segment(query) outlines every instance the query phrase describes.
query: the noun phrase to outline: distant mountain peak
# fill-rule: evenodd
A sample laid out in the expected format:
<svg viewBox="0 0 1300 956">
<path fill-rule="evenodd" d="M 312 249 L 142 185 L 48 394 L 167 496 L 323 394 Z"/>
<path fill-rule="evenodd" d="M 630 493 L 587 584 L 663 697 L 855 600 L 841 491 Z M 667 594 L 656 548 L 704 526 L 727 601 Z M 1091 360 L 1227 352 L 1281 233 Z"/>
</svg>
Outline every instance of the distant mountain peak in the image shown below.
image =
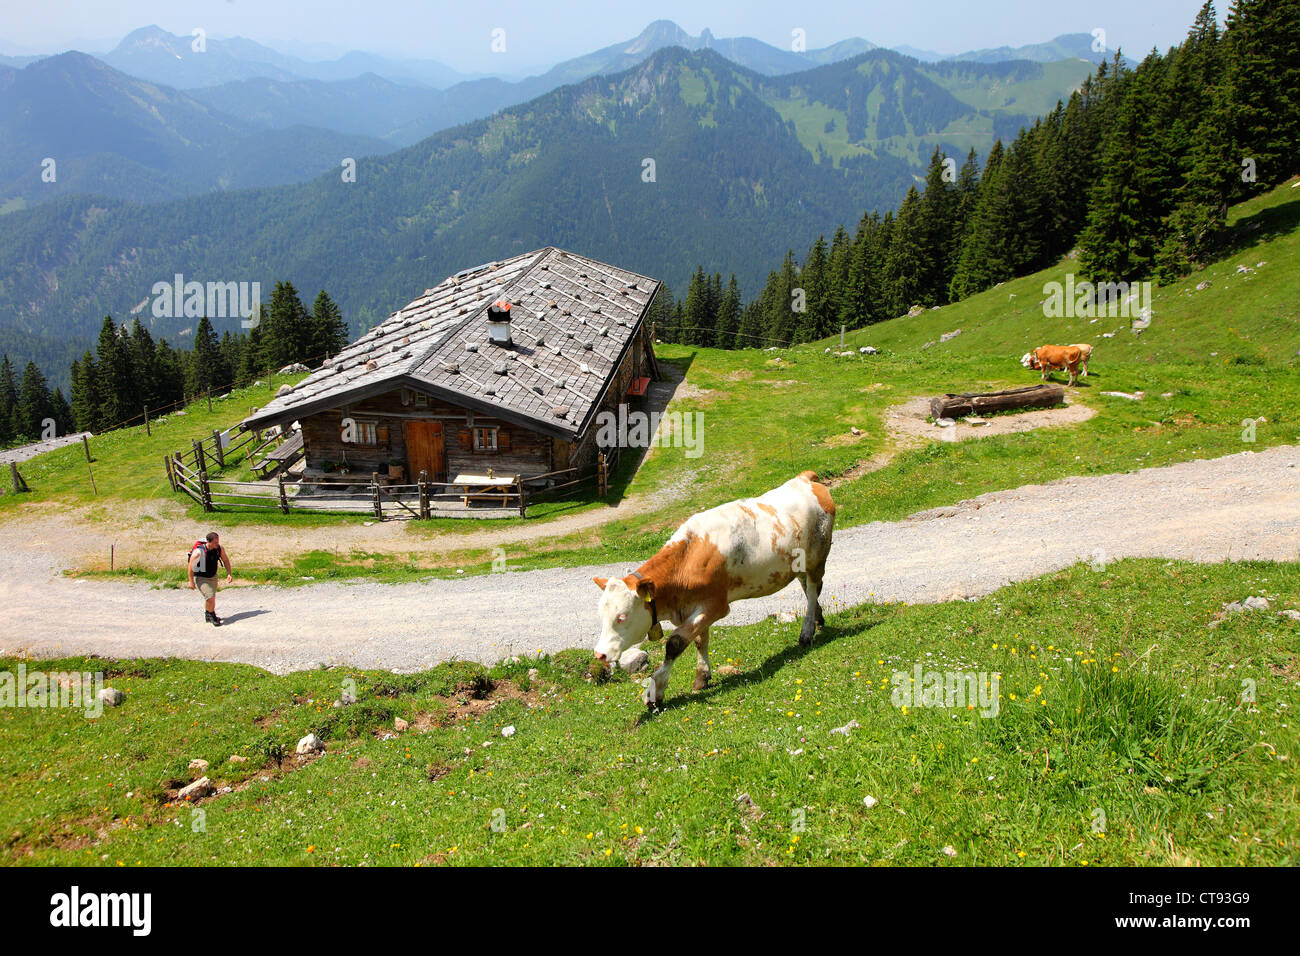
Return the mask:
<svg viewBox="0 0 1300 956">
<path fill-rule="evenodd" d="M 684 45 L 691 41 L 691 36 L 672 20 L 656 20 L 648 25 L 625 49 L 626 54 L 636 55 L 654 51 L 665 46 Z"/>
</svg>

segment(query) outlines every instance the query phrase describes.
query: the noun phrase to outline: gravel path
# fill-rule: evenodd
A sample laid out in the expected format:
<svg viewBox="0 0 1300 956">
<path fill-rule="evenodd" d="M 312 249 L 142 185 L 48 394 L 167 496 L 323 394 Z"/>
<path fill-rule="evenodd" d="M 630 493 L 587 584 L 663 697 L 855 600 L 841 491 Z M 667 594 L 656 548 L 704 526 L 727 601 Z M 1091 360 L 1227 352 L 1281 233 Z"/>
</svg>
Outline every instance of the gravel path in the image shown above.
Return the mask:
<svg viewBox="0 0 1300 956">
<path fill-rule="evenodd" d="M 55 556 L 8 528 L 0 539 L 0 653 L 166 656 L 245 662 L 283 673 L 331 662 L 409 672 L 455 657 L 490 662 L 508 654 L 589 646 L 594 642 L 596 591 L 590 576 L 630 570 L 620 565 L 514 572 L 421 584 L 325 583 L 292 589 L 250 587 L 227 590 L 217 602 L 228 623 L 219 630 L 203 623 L 198 594 L 109 581 L 54 578 Z M 837 532 L 828 566 L 824 606 L 878 601 L 931 602 L 985 594 L 1011 582 L 1033 578 L 1084 559 L 1142 556 L 1211 561 L 1230 559 L 1300 560 L 1300 447 L 1284 446 L 1124 474 L 1072 478 L 987 495 L 894 522 L 878 522 Z M 801 593 L 793 586 L 777 596 L 737 604 L 726 624 L 750 623 L 782 610 L 802 611 Z"/>
</svg>

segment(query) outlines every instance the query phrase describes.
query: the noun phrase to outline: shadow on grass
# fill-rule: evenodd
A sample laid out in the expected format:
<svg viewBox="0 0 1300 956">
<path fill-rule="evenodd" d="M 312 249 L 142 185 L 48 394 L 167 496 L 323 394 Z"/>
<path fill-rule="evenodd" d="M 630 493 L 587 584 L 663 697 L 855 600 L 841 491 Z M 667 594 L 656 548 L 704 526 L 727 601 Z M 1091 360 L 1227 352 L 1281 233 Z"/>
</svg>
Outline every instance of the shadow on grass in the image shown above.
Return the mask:
<svg viewBox="0 0 1300 956">
<path fill-rule="evenodd" d="M 1215 251 L 1211 261 L 1227 259 L 1269 241 L 1296 231 L 1300 224 L 1300 198 L 1269 207 L 1239 219 L 1228 229 L 1223 242 Z"/>
<path fill-rule="evenodd" d="M 826 623 L 818 632 L 813 642 L 807 646 L 797 643 L 797 627 L 792 632 L 795 637 L 791 645 L 771 654 L 757 667 L 711 682 L 705 690 L 683 692 L 667 699 L 655 710 L 647 710 L 639 715 L 635 723 L 637 727 L 649 720 L 683 706 L 708 701 L 718 694 L 737 687 L 764 682 L 778 673 L 787 665 L 802 659 L 809 653 L 844 637 L 866 633 L 884 621 L 884 616 L 848 626 Z M 678 658 L 675 670 L 682 666 L 682 658 Z"/>
</svg>

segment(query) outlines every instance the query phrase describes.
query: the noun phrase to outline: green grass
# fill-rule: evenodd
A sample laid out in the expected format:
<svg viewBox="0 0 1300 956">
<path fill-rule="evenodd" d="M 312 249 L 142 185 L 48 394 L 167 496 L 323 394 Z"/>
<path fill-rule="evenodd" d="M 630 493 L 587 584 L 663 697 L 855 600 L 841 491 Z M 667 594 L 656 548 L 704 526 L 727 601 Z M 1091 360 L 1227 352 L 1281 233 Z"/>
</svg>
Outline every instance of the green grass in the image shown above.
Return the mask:
<svg viewBox="0 0 1300 956">
<path fill-rule="evenodd" d="M 670 410 L 704 415 L 704 454 L 690 459 L 679 449 L 661 448 L 638 468 L 626 455 L 611 500 L 631 493 L 655 501 L 645 512 L 569 533 L 544 534 L 552 519 L 604 507 L 591 499 L 539 505 L 526 518 L 492 522 L 512 566 L 522 568 L 645 559 L 691 513 L 733 497 L 759 494 L 806 468 L 832 479 L 889 446 L 882 424 L 886 409 L 914 396 L 1032 384 L 1039 376 L 1018 366 L 1019 355 L 1043 342 L 1093 342 L 1095 349 L 1089 376 L 1071 393 L 1100 413 L 1081 425 L 925 447 L 900 454 L 885 468 L 838 486 L 839 527 L 897 517 L 989 492 L 1071 475 L 1111 473 L 1300 442 L 1300 195 L 1286 185 L 1233 209 L 1231 254 L 1189 279 L 1154 292 L 1152 325 L 1139 336 L 1130 331 L 1127 320 L 1049 319 L 1042 315 L 1045 282 L 1064 280 L 1070 260 L 950 306 L 852 331 L 847 346 L 875 345 L 883 354 L 837 358 L 838 339 L 777 351 L 722 351 L 661 344 L 660 358 L 683 369 L 692 392 L 677 399 Z M 171 418 L 147 440 L 139 427 L 91 439 L 101 497 L 92 497 L 79 447 L 48 454 L 22 466 L 33 494 L 0 497 L 0 517 L 41 501 L 86 505 L 172 499 L 193 519 L 213 523 L 183 496 L 172 496 L 163 479 L 162 456 L 217 426 L 229 426 L 270 392 L 236 393 L 211 417 L 201 405 L 183 419 Z M 453 537 L 483 531 L 487 522 L 444 519 L 406 524 L 410 554 L 334 554 L 330 559 L 337 574 L 395 581 L 491 567 L 491 548 L 455 546 Z M 363 522 L 368 517 L 225 512 L 215 520 L 219 525 L 326 526 Z M 280 564 L 240 568 L 251 579 L 292 583 L 302 578 L 299 555 L 286 554 Z M 170 552 L 141 570 L 175 576 Z M 1141 403 L 1103 395 L 1102 391 L 1146 392 Z M 1243 440 L 1242 421 L 1259 418 L 1253 444 Z M 959 327 L 963 334 L 943 344 L 924 345 Z M 1266 263 L 1246 276 L 1235 268 Z M 866 434 L 850 442 L 854 425 Z"/>
<path fill-rule="evenodd" d="M 719 629 L 713 638 L 714 687 L 691 694 L 691 652 L 678 664 L 663 712 L 646 714 L 633 679 L 583 680 L 589 657 L 578 651 L 485 669 L 459 662 L 408 676 L 334 668 L 277 676 L 247 666 L 183 661 L 78 659 L 40 662 L 47 671 L 102 669 L 127 702 L 93 720 L 69 710 L 0 709 L 0 831 L 4 863 L 112 865 L 189 864 L 711 864 L 1296 865 L 1300 827 L 1296 782 L 1299 625 L 1270 612 L 1235 614 L 1206 630 L 1223 602 L 1264 593 L 1276 608 L 1300 606 L 1300 563 L 1212 565 L 1130 559 L 1097 571 L 1084 564 L 968 602 L 828 608 L 828 624 L 811 649 L 797 647 L 797 623 Z M 890 682 L 918 664 L 927 669 L 1000 673 L 999 714 L 893 705 Z M 167 802 L 166 791 L 197 776 L 185 768 L 198 756 L 216 785 L 236 788 L 192 807 Z M 312 731 L 326 740 L 327 755 L 298 768 L 291 755 L 280 770 L 272 755 Z M 490 712 L 462 717 L 483 677 L 500 682 Z M 332 708 L 346 680 L 355 681 L 356 705 Z M 425 728 L 382 739 L 398 716 Z M 737 676 L 715 676 L 726 662 L 739 663 Z M 845 736 L 830 733 L 852 720 L 860 725 Z"/>
</svg>

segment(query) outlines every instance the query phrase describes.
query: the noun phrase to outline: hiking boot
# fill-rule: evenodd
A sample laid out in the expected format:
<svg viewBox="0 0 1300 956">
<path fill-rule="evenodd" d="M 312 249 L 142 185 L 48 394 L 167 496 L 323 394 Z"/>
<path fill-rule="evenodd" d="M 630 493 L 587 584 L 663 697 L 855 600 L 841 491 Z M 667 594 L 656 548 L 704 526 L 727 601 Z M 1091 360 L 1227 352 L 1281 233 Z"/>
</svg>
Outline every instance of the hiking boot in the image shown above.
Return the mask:
<svg viewBox="0 0 1300 956">
<path fill-rule="evenodd" d="M 204 613 L 204 622 L 211 622 L 214 615 L 213 612 L 205 610 Z"/>
<path fill-rule="evenodd" d="M 222 619 L 217 616 L 215 612 L 211 612 L 209 620 L 215 626 L 222 626 Z"/>
</svg>

